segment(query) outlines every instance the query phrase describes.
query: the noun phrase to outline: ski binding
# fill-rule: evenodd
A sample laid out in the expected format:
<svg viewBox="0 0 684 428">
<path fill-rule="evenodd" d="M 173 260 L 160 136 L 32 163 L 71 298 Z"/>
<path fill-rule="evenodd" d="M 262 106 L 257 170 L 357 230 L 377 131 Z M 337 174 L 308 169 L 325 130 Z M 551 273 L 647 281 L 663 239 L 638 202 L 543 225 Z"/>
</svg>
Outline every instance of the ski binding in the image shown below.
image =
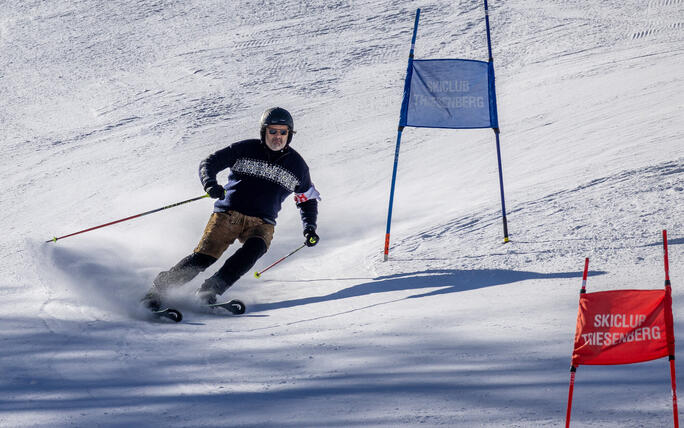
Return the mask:
<svg viewBox="0 0 684 428">
<path fill-rule="evenodd" d="M 157 310 L 152 310 L 152 313 L 156 316 L 166 318 L 171 320 L 175 322 L 180 322 L 183 318 L 182 314 L 179 310 L 168 308 Z"/>
<path fill-rule="evenodd" d="M 245 313 L 246 308 L 245 304 L 241 301 L 234 298 L 233 300 L 226 302 L 210 304 L 208 306 L 211 308 L 219 307 L 225 309 L 229 311 L 235 315 L 240 315 Z"/>
</svg>

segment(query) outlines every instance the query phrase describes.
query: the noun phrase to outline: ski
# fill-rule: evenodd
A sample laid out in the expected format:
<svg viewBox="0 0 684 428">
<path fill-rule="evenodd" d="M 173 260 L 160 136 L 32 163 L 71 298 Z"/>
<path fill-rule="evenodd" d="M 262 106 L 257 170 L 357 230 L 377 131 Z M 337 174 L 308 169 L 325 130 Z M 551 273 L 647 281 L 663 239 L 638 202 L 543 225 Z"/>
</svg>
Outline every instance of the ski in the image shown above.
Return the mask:
<svg viewBox="0 0 684 428">
<path fill-rule="evenodd" d="M 236 299 L 234 299 L 227 302 L 217 303 L 207 305 L 208 307 L 213 308 L 219 307 L 225 309 L 229 311 L 235 315 L 240 315 L 245 313 L 246 308 L 245 304 L 241 301 Z"/>
<path fill-rule="evenodd" d="M 155 310 L 150 311 L 156 316 L 169 319 L 175 322 L 180 322 L 183 318 L 182 314 L 179 310 L 168 308 L 163 309 Z"/>
</svg>

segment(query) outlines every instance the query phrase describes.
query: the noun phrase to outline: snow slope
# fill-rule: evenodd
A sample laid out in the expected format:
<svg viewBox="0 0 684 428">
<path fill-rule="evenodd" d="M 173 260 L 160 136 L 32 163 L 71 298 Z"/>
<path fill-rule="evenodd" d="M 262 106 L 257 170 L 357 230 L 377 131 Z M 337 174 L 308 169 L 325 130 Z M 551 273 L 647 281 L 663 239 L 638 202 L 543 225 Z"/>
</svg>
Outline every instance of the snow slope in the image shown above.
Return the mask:
<svg viewBox="0 0 684 428">
<path fill-rule="evenodd" d="M 584 257 L 591 257 L 589 290 L 662 287 L 661 229 L 668 229 L 677 339 L 681 344 L 684 272 L 684 48 L 684 2 L 679 0 L 616 1 L 518 0 L 490 3 L 510 241 L 503 245 L 494 137 L 491 131 L 404 130 L 388 263 L 381 258 L 397 122 L 415 8 L 422 7 L 416 58 L 453 57 L 486 60 L 483 5 L 476 1 L 249 1 L 32 2 L 4 0 L 0 20 L 1 223 L 0 254 L 0 426 L 168 426 L 560 426 L 564 421 L 570 357 Z M 211 269 L 173 296 L 187 317 L 182 324 L 151 322 L 135 306 L 154 276 L 192 250 L 211 211 L 211 201 L 204 200 L 54 243 L 47 239 L 203 194 L 195 169 L 204 156 L 238 139 L 256 136 L 259 113 L 276 104 L 293 111 L 298 132 L 292 144 L 307 160 L 322 197 L 319 221 L 320 242 L 257 279 L 246 276 L 227 293 L 248 303 L 249 313 L 239 318 L 197 312 L 187 301 Z M 660 360 L 632 366 L 579 367 L 575 391 L 573 427 L 668 426 L 672 417 L 667 361 Z M 282 210 L 272 248 L 256 266 L 262 269 L 302 242 L 297 210 L 290 203 Z"/>
</svg>

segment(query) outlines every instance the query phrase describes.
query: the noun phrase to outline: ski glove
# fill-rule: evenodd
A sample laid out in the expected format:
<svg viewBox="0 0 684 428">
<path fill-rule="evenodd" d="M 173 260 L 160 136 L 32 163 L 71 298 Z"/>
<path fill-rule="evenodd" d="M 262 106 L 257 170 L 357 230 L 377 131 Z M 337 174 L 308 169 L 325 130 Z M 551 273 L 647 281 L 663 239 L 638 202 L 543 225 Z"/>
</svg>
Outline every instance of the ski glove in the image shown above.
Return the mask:
<svg viewBox="0 0 684 428">
<path fill-rule="evenodd" d="M 204 189 L 212 199 L 223 199 L 225 196 L 225 189 L 221 186 L 218 184 L 213 184 Z"/>
<path fill-rule="evenodd" d="M 320 239 L 318 235 L 315 233 L 315 229 L 310 227 L 307 227 L 304 231 L 304 235 L 306 239 L 305 243 L 308 247 L 312 247 L 316 245 Z"/>
</svg>

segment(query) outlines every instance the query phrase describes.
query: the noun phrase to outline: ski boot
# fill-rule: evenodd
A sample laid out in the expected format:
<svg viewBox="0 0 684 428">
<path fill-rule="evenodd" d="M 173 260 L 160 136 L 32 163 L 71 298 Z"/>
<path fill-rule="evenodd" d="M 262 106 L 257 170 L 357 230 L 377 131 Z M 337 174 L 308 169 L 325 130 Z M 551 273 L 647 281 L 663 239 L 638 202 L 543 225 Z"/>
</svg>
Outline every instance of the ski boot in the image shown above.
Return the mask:
<svg viewBox="0 0 684 428">
<path fill-rule="evenodd" d="M 161 310 L 162 304 L 161 293 L 156 287 L 152 287 L 145 295 L 141 300 L 141 304 L 146 308 L 153 312 Z"/>
</svg>

